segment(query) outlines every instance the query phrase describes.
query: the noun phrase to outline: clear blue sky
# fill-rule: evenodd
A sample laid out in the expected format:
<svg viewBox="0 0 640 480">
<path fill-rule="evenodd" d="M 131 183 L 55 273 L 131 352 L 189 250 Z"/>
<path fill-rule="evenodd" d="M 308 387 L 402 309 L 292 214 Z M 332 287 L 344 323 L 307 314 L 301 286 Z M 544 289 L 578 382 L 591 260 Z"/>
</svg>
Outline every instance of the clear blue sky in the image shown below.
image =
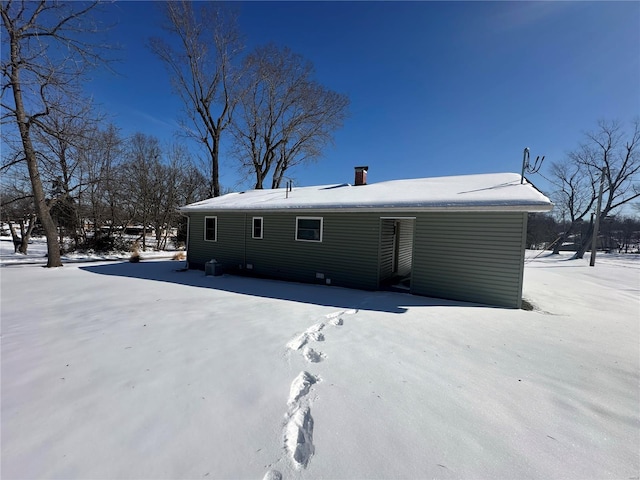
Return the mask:
<svg viewBox="0 0 640 480">
<path fill-rule="evenodd" d="M 617 119 L 627 123 L 640 113 L 640 2 L 237 2 L 232 5 L 240 10 L 240 22 L 248 47 L 272 42 L 289 47 L 315 64 L 317 79 L 327 87 L 351 97 L 350 115 L 343 128 L 335 133 L 335 143 L 318 163 L 289 172 L 297 185 L 353 182 L 353 166 L 369 165 L 369 183 L 392 179 L 509 171 L 520 172 L 523 149 L 530 146 L 532 157 L 547 155 L 546 164 L 562 159 L 567 151 L 576 148 L 584 131 L 594 128 L 598 119 Z M 149 37 L 161 35 L 158 5 L 154 2 L 120 2 L 108 5 L 105 20 L 118 22 L 108 36 L 124 48 L 117 54 L 123 61 L 115 65 L 120 77 L 97 72 L 87 89 L 126 135 L 138 131 L 171 141 L 184 108 L 171 89 L 164 67 L 145 46 Z M 222 186 L 234 189 L 251 186 L 251 180 L 241 183 L 232 164 L 222 158 Z M 548 193 L 548 185 L 537 175 L 530 179 Z"/>
</svg>

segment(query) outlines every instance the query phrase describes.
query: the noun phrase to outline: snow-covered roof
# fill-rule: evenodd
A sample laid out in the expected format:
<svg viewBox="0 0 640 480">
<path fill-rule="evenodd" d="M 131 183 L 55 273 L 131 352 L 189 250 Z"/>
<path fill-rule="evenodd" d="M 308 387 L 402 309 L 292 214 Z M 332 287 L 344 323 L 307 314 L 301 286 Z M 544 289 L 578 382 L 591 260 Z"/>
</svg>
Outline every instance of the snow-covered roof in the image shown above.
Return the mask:
<svg viewBox="0 0 640 480">
<path fill-rule="evenodd" d="M 549 199 L 525 180 L 522 185 L 520 175 L 515 173 L 486 174 L 395 180 L 355 186 L 349 184 L 297 187 L 288 192 L 286 188 L 253 190 L 232 193 L 183 206 L 180 212 L 237 211 L 263 211 L 289 209 L 320 210 L 339 210 L 344 211 L 370 209 L 378 211 L 400 210 L 407 211 L 509 211 L 538 212 L 550 210 L 553 206 Z"/>
</svg>

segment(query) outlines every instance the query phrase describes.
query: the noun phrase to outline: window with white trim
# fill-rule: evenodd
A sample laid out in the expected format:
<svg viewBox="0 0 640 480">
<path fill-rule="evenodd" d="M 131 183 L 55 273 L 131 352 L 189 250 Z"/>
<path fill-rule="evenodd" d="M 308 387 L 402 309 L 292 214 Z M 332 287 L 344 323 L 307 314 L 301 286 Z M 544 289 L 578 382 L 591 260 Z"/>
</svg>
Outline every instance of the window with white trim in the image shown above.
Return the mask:
<svg viewBox="0 0 640 480">
<path fill-rule="evenodd" d="M 323 230 L 323 217 L 296 217 L 296 235 L 295 239 L 299 241 L 318 242 L 322 242 Z"/>
<path fill-rule="evenodd" d="M 263 237 L 263 217 L 253 217 L 252 222 L 252 238 L 255 239 L 262 239 Z"/>
<path fill-rule="evenodd" d="M 213 242 L 217 241 L 217 217 L 213 216 L 207 216 L 204 220 L 204 240 Z"/>
</svg>

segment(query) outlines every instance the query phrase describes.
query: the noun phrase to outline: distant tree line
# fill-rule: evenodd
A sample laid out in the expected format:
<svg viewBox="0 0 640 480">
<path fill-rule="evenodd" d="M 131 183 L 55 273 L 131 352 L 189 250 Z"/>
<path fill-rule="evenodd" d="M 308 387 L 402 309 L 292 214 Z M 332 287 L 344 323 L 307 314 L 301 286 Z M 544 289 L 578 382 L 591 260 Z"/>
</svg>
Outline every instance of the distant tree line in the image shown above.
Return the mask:
<svg viewBox="0 0 640 480">
<path fill-rule="evenodd" d="M 575 222 L 559 219 L 554 214 L 544 213 L 532 213 L 528 215 L 527 234 L 527 249 L 549 250 L 553 252 L 568 251 L 577 252 L 586 240 L 590 241 L 592 234 L 591 221 L 579 221 Z M 606 252 L 625 253 L 640 253 L 640 219 L 636 217 L 617 215 L 603 218 L 600 223 L 597 248 Z"/>
<path fill-rule="evenodd" d="M 56 225 L 59 243 L 63 249 L 104 251 L 128 249 L 125 233 L 136 232 L 143 250 L 150 246 L 159 249 L 165 248 L 170 240 L 176 243 L 184 240 L 184 221 L 177 212 L 177 207 L 208 197 L 208 182 L 197 166 L 192 163 L 184 146 L 178 143 L 162 145 L 157 138 L 139 133 L 123 139 L 114 125 L 108 125 L 103 129 L 84 129 L 85 125 L 72 132 L 68 131 L 64 138 L 68 140 L 68 145 L 57 142 L 53 145 L 41 144 L 38 140 L 34 144 L 43 157 L 40 173 L 52 218 Z M 8 224 L 16 241 L 20 242 L 19 251 L 26 253 L 29 239 L 36 226 L 30 182 L 22 169 L 10 171 L 11 181 L 4 183 L 0 195 L 2 222 Z M 148 245 L 147 237 L 154 234 L 154 245 Z"/>
<path fill-rule="evenodd" d="M 176 213 L 177 206 L 221 194 L 219 158 L 221 137 L 228 133 L 238 170 L 255 181 L 255 188 L 279 187 L 291 168 L 320 159 L 324 147 L 332 141 L 332 133 L 341 126 L 347 114 L 348 98 L 315 82 L 312 64 L 287 48 L 273 45 L 260 46 L 246 53 L 234 13 L 228 5 L 217 2 L 194 3 L 184 0 L 153 4 L 163 9 L 165 36 L 149 39 L 149 49 L 165 64 L 175 92 L 183 101 L 185 118 L 180 120 L 183 136 L 201 146 L 208 160 L 203 163 L 194 158 L 182 143 L 161 144 L 157 138 L 137 133 L 124 138 L 116 126 L 107 123 L 84 92 L 89 70 L 109 67 L 105 59 L 112 46 L 98 40 L 103 33 L 91 15 L 98 9 L 109 6 L 98 1 L 84 2 L 5 0 L 0 3 L 2 26 L 2 88 L 1 93 L 3 146 L 0 196 L 3 220 L 9 222 L 17 249 L 26 254 L 29 237 L 37 226 L 47 238 L 47 267 L 61 266 L 61 247 L 111 249 L 128 225 L 142 225 L 141 240 L 143 250 L 147 245 L 147 229 L 154 232 L 156 247 L 163 248 L 172 229 L 184 230 L 184 223 Z"/>
</svg>

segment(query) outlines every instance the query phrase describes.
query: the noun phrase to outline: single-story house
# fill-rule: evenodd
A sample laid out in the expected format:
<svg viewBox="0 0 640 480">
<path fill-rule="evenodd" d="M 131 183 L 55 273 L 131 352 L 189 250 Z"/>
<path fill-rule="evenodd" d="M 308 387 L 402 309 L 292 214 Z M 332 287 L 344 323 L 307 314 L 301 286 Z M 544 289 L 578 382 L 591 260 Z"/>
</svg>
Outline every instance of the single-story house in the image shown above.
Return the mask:
<svg viewBox="0 0 640 480">
<path fill-rule="evenodd" d="M 214 260 L 227 272 L 371 290 L 384 289 L 396 285 L 413 294 L 516 308 L 521 308 L 521 302 L 528 212 L 548 212 L 553 206 L 549 199 L 518 174 L 506 173 L 424 178 L 367 183 L 367 167 L 356 167 L 355 183 L 236 192 L 184 206 L 179 211 L 188 218 L 187 256 L 189 268 L 204 269 L 207 262 Z"/>
</svg>

